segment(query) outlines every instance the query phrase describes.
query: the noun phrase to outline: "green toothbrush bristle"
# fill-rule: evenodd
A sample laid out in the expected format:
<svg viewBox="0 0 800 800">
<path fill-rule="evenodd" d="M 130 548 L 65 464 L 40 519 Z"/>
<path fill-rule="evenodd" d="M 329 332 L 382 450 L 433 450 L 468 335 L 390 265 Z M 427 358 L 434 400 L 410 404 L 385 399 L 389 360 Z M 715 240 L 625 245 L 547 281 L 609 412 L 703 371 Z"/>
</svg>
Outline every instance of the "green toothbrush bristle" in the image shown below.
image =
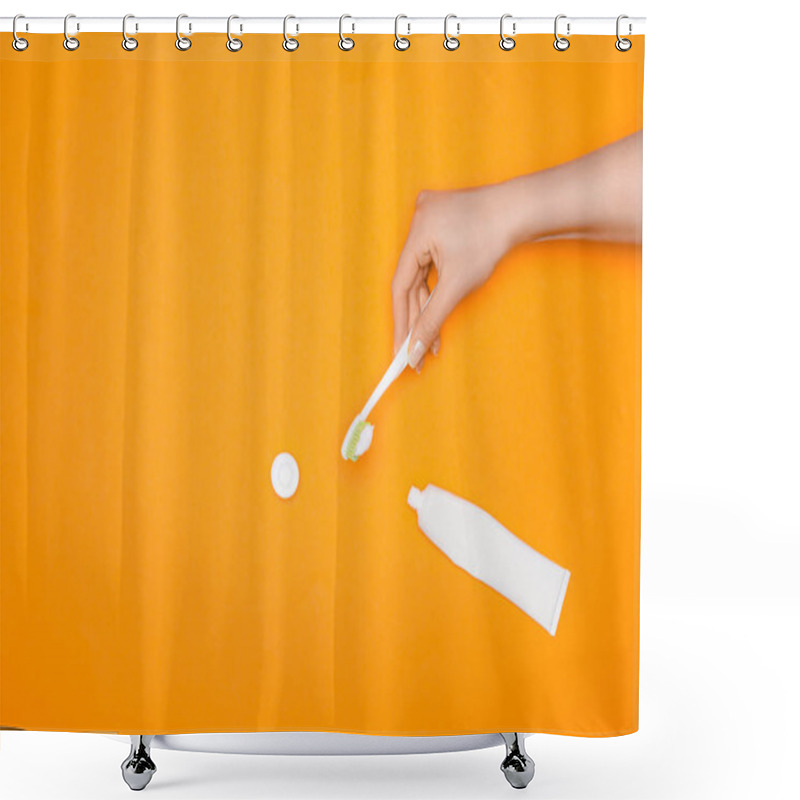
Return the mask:
<svg viewBox="0 0 800 800">
<path fill-rule="evenodd" d="M 357 461 L 356 447 L 363 431 L 366 426 L 366 420 L 361 420 L 354 427 L 349 438 L 345 451 L 347 458 L 353 461 Z"/>
</svg>

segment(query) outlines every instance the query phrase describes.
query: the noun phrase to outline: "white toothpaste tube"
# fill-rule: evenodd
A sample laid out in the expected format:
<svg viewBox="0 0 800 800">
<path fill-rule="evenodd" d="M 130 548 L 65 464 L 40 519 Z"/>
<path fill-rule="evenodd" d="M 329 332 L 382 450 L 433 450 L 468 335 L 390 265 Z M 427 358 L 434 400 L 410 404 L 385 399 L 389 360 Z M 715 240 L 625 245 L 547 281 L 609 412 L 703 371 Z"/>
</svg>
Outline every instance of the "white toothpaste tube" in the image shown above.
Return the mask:
<svg viewBox="0 0 800 800">
<path fill-rule="evenodd" d="M 484 510 L 466 500 L 433 485 L 428 485 L 424 491 L 412 486 L 408 496 L 408 504 L 417 511 L 419 526 L 433 543 L 458 566 L 508 599 L 542 626 L 551 636 L 555 635 L 570 576 L 570 572 L 539 553 L 508 530 Z"/>
</svg>

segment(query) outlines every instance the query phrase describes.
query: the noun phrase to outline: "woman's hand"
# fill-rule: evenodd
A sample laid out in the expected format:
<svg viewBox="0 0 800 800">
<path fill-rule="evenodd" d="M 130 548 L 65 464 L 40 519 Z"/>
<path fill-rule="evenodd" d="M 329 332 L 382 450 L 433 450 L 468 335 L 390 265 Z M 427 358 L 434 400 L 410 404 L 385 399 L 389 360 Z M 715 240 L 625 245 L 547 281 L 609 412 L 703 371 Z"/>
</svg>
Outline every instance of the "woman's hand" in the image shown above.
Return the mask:
<svg viewBox="0 0 800 800">
<path fill-rule="evenodd" d="M 428 348 L 438 353 L 440 326 L 458 303 L 491 276 L 498 262 L 508 250 L 521 242 L 568 236 L 597 240 L 640 243 L 641 239 L 642 177 L 642 135 L 640 131 L 574 160 L 546 170 L 514 178 L 506 182 L 468 190 L 420 193 L 407 240 L 392 280 L 395 354 L 410 331 L 409 364 L 418 369 Z M 429 302 L 427 279 L 432 267 L 437 270 L 437 283 Z"/>
<path fill-rule="evenodd" d="M 409 345 L 409 365 L 418 369 L 428 348 L 437 355 L 440 344 L 439 332 L 443 322 L 460 301 L 490 277 L 497 263 L 512 245 L 500 197 L 501 184 L 459 191 L 424 192 L 419 195 L 408 237 L 400 257 L 392 282 L 394 325 L 394 352 L 400 348 L 409 331 L 414 329 Z M 437 283 L 429 302 L 428 277 L 432 266 L 437 270 Z"/>
</svg>

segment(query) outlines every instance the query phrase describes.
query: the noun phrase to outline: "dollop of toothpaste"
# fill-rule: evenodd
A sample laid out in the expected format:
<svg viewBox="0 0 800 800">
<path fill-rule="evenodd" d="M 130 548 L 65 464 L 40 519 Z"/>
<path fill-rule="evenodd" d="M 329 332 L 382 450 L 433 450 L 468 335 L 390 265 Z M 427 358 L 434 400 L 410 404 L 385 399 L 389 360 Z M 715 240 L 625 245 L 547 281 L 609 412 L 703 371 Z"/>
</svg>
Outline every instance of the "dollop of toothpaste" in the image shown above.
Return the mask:
<svg viewBox="0 0 800 800">
<path fill-rule="evenodd" d="M 341 452 L 342 457 L 346 460 L 355 461 L 369 449 L 372 441 L 374 426 L 360 418 L 356 418 L 353 422 L 348 430 L 342 445 Z"/>
<path fill-rule="evenodd" d="M 371 423 L 366 423 L 356 443 L 355 452 L 357 458 L 364 454 L 368 450 L 371 445 L 373 437 L 374 427 Z"/>
</svg>

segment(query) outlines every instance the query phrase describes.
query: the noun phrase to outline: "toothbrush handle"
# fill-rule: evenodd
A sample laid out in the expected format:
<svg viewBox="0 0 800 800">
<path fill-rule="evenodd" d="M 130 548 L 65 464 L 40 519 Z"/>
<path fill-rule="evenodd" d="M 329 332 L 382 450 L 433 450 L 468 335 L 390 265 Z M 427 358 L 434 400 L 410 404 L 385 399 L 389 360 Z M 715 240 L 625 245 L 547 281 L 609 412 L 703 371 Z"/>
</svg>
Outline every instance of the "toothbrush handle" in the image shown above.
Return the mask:
<svg viewBox="0 0 800 800">
<path fill-rule="evenodd" d="M 361 419 L 366 419 L 378 401 L 388 388 L 403 371 L 408 364 L 408 348 L 411 334 L 409 334 L 383 376 L 380 382 L 366 403 L 360 415 Z"/>
</svg>

